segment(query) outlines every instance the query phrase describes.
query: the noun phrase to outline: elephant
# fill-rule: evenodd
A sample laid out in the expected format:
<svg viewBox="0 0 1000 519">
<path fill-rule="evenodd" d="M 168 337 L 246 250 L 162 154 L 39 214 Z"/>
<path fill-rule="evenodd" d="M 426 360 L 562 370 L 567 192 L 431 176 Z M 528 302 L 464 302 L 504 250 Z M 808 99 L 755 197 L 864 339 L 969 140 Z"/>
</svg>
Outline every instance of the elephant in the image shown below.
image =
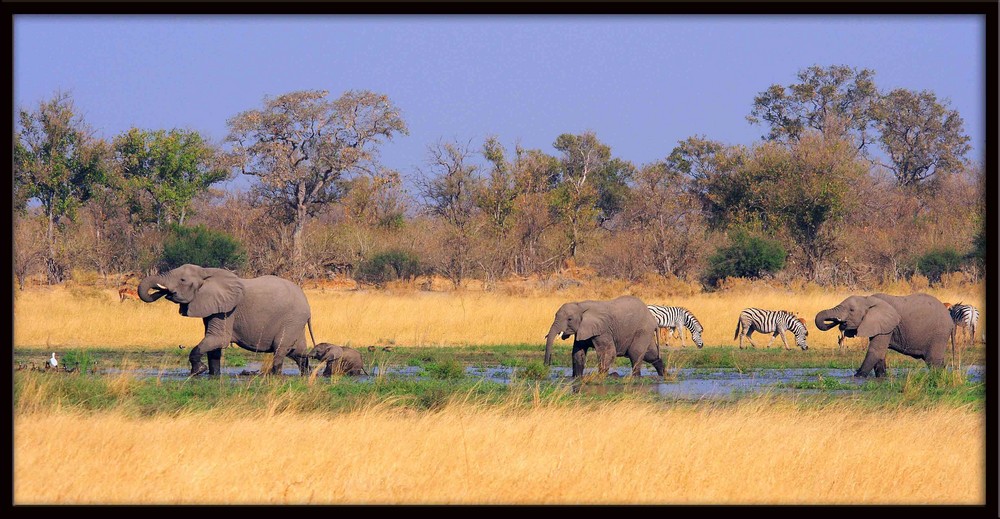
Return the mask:
<svg viewBox="0 0 1000 519">
<path fill-rule="evenodd" d="M 848 338 L 859 336 L 869 338 L 867 353 L 860 367 L 855 373 L 854 377 L 866 377 L 874 369 L 876 378 L 885 376 L 885 359 L 888 349 L 925 361 L 928 367 L 944 367 L 949 337 L 954 351 L 954 324 L 946 307 L 933 296 L 922 293 L 900 296 L 877 293 L 867 296 L 850 296 L 833 308 L 820 311 L 815 318 L 815 325 L 821 332 L 836 327 Z"/>
<path fill-rule="evenodd" d="M 369 375 L 364 368 L 360 352 L 352 348 L 340 346 L 325 342 L 317 344 L 310 353 L 310 357 L 321 362 L 326 362 L 326 366 L 324 372 L 324 376 L 330 376 L 334 373 L 352 375 Z"/>
<path fill-rule="evenodd" d="M 299 286 L 285 279 L 271 275 L 248 279 L 239 277 L 229 270 L 186 264 L 166 272 L 146 277 L 139 284 L 138 293 L 141 300 L 149 304 L 163 297 L 179 305 L 179 312 L 182 316 L 203 318 L 205 330 L 204 338 L 190 351 L 191 376 L 207 371 L 211 375 L 219 375 L 223 349 L 233 343 L 249 351 L 274 353 L 271 374 L 280 374 L 284 357 L 288 356 L 296 362 L 302 375 L 308 375 L 307 343 L 304 329 L 307 325 L 312 338 L 311 311 L 307 298 Z M 208 356 L 208 367 L 201 361 L 203 354 Z"/>
<path fill-rule="evenodd" d="M 571 335 L 575 335 L 572 350 L 572 377 L 583 376 L 587 350 L 593 348 L 597 351 L 600 374 L 607 375 L 615 357 L 628 357 L 632 366 L 631 376 L 639 376 L 643 359 L 650 363 L 662 378 L 664 374 L 664 363 L 660 356 L 657 321 L 642 300 L 633 296 L 623 296 L 612 300 L 598 301 L 591 300 L 565 303 L 558 309 L 546 338 L 544 365 L 550 365 L 552 345 L 557 335 L 565 340 Z"/>
</svg>

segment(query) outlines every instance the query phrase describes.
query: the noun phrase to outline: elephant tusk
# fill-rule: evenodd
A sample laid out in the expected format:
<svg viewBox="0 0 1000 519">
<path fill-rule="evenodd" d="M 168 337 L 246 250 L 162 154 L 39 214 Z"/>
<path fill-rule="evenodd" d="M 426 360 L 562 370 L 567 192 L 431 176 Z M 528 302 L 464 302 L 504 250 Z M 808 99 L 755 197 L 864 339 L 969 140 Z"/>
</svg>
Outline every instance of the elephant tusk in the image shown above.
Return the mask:
<svg viewBox="0 0 1000 519">
<path fill-rule="evenodd" d="M 164 286 L 158 283 L 154 286 L 159 289 L 162 290 L 166 290 L 168 289 Z"/>
</svg>

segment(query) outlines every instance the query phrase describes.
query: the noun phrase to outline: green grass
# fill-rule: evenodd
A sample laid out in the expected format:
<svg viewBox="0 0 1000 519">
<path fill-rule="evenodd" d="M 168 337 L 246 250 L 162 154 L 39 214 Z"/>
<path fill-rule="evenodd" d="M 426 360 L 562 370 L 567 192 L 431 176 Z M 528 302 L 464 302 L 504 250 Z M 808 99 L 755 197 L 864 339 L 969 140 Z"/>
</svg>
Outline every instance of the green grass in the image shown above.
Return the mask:
<svg viewBox="0 0 1000 519">
<path fill-rule="evenodd" d="M 733 346 L 707 346 L 701 350 L 690 346 L 686 348 L 665 349 L 661 352 L 663 357 L 670 360 L 671 368 L 727 368 L 745 372 L 756 369 L 806 368 L 828 368 L 855 369 L 860 366 L 866 350 L 857 348 L 842 352 L 832 349 L 788 350 L 778 347 L 741 350 Z M 373 353 L 364 346 L 358 346 L 367 367 L 374 365 L 425 367 L 454 361 L 466 366 L 502 366 L 520 368 L 542 361 L 545 345 L 513 344 L 501 345 L 450 347 L 397 347 L 388 352 L 377 347 Z M 156 368 L 166 366 L 186 366 L 190 349 L 168 348 L 160 350 L 128 350 L 105 348 L 90 348 L 84 351 L 102 368 L 120 366 L 124 361 L 136 367 Z M 227 348 L 223 354 L 223 365 L 237 367 L 262 360 L 264 355 L 236 348 Z M 570 367 L 571 344 L 557 344 L 553 348 L 552 365 L 558 367 Z M 921 368 L 924 362 L 890 351 L 886 360 L 890 367 Z M 15 362 L 35 361 L 39 366 L 48 358 L 48 354 L 39 350 L 15 350 Z M 963 352 L 962 365 L 985 364 L 985 348 L 980 347 Z M 626 367 L 630 365 L 626 357 L 616 357 L 613 367 Z M 597 364 L 596 352 L 592 350 L 587 355 L 588 368 Z M 76 350 L 56 353 L 61 359 Z"/>
</svg>

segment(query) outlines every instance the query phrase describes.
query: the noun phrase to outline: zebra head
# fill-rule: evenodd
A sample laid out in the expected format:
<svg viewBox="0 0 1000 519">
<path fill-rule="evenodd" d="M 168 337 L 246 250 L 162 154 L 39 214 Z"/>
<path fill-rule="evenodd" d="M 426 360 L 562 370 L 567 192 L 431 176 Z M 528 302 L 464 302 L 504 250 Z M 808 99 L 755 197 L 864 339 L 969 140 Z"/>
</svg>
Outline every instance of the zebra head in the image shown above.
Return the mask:
<svg viewBox="0 0 1000 519">
<path fill-rule="evenodd" d="M 794 316 L 790 328 L 795 336 L 796 344 L 803 350 L 807 350 L 808 346 L 806 340 L 808 333 L 805 320 L 800 317 Z"/>
</svg>

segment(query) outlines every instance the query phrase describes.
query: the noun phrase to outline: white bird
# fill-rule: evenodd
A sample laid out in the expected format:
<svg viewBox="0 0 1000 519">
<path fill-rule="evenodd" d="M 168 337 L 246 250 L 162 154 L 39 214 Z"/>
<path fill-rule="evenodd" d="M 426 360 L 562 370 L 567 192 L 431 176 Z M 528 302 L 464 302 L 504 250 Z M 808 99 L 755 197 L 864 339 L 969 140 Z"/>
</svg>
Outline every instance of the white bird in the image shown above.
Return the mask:
<svg viewBox="0 0 1000 519">
<path fill-rule="evenodd" d="M 55 353 L 53 352 L 51 357 L 48 362 L 50 367 L 54 368 L 58 366 L 58 362 L 55 356 Z"/>
</svg>

